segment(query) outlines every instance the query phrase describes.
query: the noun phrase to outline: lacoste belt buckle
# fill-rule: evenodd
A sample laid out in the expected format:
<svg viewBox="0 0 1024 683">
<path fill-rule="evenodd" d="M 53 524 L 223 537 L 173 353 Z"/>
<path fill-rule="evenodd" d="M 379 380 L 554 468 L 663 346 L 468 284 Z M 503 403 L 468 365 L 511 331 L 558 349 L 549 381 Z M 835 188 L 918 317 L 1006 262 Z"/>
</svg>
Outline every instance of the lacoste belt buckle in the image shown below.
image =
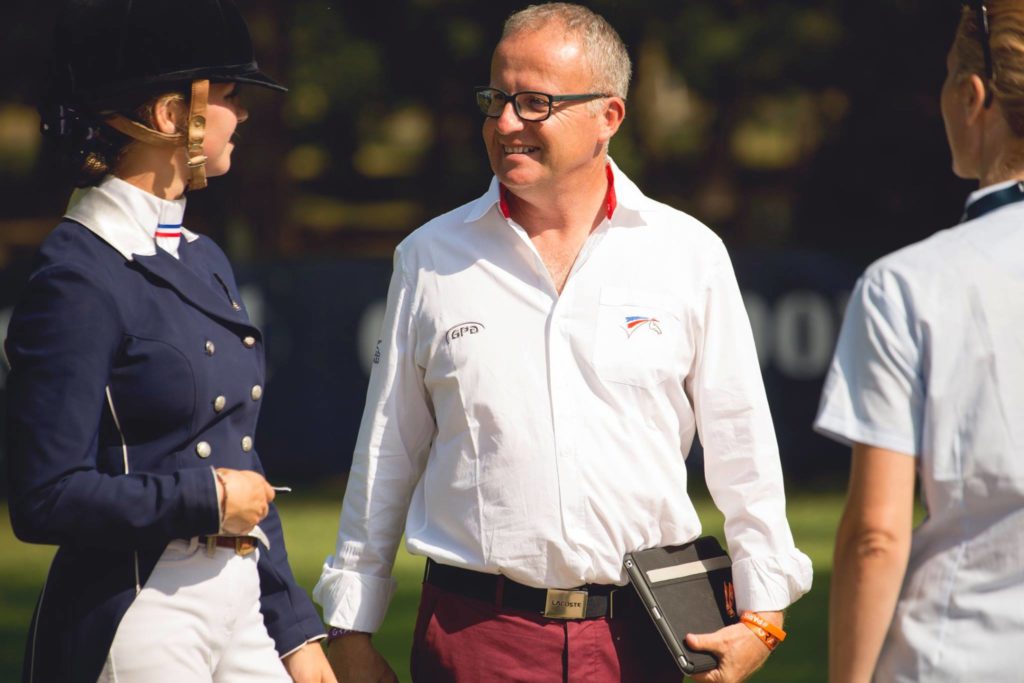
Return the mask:
<svg viewBox="0 0 1024 683">
<path fill-rule="evenodd" d="M 543 616 L 555 619 L 585 619 L 588 597 L 587 590 L 570 590 L 548 589 Z"/>
</svg>

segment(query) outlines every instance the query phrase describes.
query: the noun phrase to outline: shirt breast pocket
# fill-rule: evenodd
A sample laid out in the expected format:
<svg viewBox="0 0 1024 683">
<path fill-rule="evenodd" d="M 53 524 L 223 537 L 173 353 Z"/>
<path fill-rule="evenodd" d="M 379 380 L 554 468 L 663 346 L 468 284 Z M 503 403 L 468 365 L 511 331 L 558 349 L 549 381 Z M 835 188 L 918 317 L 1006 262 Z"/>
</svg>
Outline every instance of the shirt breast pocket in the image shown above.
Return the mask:
<svg viewBox="0 0 1024 683">
<path fill-rule="evenodd" d="M 654 387 L 674 376 L 682 377 L 685 373 L 680 365 L 686 342 L 682 337 L 683 328 L 678 312 L 680 308 L 671 296 L 656 291 L 614 287 L 602 287 L 593 348 L 593 363 L 597 374 L 603 381 L 645 388 Z"/>
</svg>

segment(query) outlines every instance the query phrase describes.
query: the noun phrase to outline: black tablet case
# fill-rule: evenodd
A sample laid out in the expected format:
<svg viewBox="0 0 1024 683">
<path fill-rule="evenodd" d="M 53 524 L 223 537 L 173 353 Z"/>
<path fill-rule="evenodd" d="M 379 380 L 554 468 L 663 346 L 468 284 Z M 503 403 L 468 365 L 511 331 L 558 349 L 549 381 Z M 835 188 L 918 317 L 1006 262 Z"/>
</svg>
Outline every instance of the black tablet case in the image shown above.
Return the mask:
<svg viewBox="0 0 1024 683">
<path fill-rule="evenodd" d="M 624 564 L 630 580 L 680 669 L 685 675 L 717 668 L 717 659 L 710 653 L 690 650 L 683 641 L 688 633 L 709 633 L 738 622 L 733 595 L 731 561 L 715 537 L 705 536 L 685 545 L 657 548 L 626 554 Z"/>
</svg>

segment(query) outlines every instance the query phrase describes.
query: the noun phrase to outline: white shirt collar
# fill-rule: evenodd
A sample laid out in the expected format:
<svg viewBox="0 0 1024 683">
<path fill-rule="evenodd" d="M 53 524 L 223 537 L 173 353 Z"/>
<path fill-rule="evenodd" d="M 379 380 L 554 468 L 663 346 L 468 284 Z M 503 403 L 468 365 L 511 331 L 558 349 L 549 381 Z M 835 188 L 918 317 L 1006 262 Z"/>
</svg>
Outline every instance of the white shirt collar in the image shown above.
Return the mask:
<svg viewBox="0 0 1024 683">
<path fill-rule="evenodd" d="M 496 176 L 492 176 L 490 184 L 487 191 L 470 205 L 470 209 L 465 220 L 467 223 L 477 221 L 498 205 L 500 198 L 500 184 Z"/>
<path fill-rule="evenodd" d="M 198 235 L 181 227 L 186 205 L 185 197 L 173 200 L 162 199 L 114 176 L 107 176 L 98 186 L 76 190 L 72 195 L 64 217 L 82 224 L 113 247 L 127 259 L 132 261 L 133 255 L 147 256 L 155 255 L 158 245 L 178 259 L 177 249 L 178 239 L 160 237 L 156 235 L 158 227 L 162 228 L 162 232 L 173 233 L 180 229 L 181 235 L 189 242 L 196 240 Z"/>
</svg>

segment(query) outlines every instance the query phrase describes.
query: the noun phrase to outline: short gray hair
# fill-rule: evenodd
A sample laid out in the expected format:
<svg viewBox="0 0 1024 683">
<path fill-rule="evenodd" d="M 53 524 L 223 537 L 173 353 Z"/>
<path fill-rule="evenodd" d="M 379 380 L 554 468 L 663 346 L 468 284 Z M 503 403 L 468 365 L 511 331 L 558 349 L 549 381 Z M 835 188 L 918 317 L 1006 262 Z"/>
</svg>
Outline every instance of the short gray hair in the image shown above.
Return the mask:
<svg viewBox="0 0 1024 683">
<path fill-rule="evenodd" d="M 511 15 L 504 24 L 501 40 L 525 31 L 537 30 L 550 23 L 558 22 L 564 27 L 567 36 L 576 39 L 586 56 L 592 77 L 592 85 L 595 90 L 626 99 L 631 73 L 631 62 L 625 46 L 617 32 L 604 18 L 583 6 L 561 2 L 552 2 L 547 4 L 532 5 Z"/>
</svg>

